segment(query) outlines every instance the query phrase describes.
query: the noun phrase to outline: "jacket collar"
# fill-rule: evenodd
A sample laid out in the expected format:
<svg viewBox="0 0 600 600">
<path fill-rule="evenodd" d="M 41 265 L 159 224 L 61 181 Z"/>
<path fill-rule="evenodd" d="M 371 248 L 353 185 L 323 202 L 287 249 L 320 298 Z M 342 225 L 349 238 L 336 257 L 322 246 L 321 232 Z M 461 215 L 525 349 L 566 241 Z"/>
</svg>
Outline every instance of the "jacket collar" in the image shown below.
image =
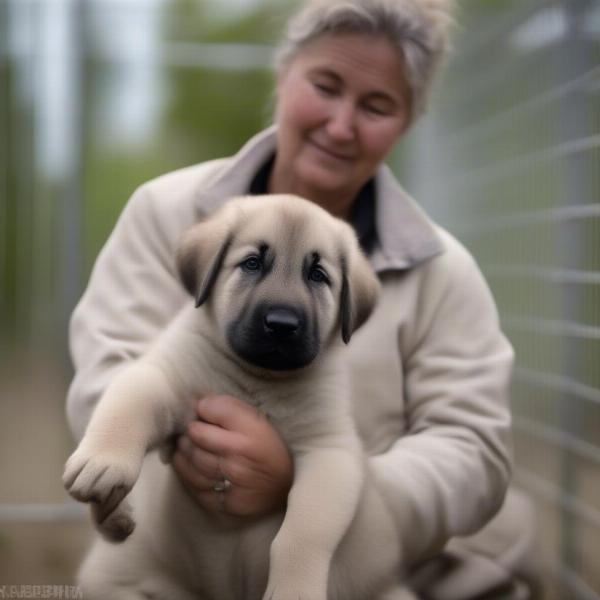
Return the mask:
<svg viewBox="0 0 600 600">
<path fill-rule="evenodd" d="M 223 165 L 208 182 L 202 180 L 203 188 L 199 196 L 197 205 L 199 214 L 209 214 L 217 209 L 232 197 L 248 194 L 250 184 L 259 168 L 271 157 L 276 148 L 276 126 L 271 126 L 250 139 L 239 151 L 236 155 L 223 161 Z"/>
<path fill-rule="evenodd" d="M 378 272 L 385 270 L 409 269 L 443 252 L 445 247 L 437 231 L 437 227 L 420 207 L 400 185 L 388 165 L 383 165 L 376 174 L 376 226 L 379 243 L 372 255 L 371 261 Z"/>
<path fill-rule="evenodd" d="M 376 212 L 376 223 L 378 243 L 370 258 L 374 268 L 378 271 L 409 269 L 443 252 L 444 248 L 434 224 L 417 204 L 402 188 L 389 168 L 384 165 L 378 171 L 375 178 L 377 199 Z M 204 188 L 198 199 L 198 214 L 211 213 L 233 196 L 247 194 L 251 182 L 257 171 L 276 149 L 276 126 L 271 126 L 249 140 L 236 155 L 224 161 L 223 167 L 217 171 L 211 180 L 205 183 Z"/>
</svg>

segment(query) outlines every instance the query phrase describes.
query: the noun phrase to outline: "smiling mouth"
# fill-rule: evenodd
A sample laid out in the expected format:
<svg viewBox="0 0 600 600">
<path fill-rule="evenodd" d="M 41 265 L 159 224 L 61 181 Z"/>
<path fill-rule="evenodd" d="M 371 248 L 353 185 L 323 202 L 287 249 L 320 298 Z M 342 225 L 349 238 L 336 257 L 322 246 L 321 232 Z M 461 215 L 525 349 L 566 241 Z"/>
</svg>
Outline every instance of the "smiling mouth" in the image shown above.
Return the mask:
<svg viewBox="0 0 600 600">
<path fill-rule="evenodd" d="M 312 146 L 316 148 L 320 153 L 324 154 L 329 157 L 336 159 L 336 160 L 348 162 L 354 159 L 353 156 L 337 152 L 326 147 L 312 140 L 309 140 Z"/>
</svg>

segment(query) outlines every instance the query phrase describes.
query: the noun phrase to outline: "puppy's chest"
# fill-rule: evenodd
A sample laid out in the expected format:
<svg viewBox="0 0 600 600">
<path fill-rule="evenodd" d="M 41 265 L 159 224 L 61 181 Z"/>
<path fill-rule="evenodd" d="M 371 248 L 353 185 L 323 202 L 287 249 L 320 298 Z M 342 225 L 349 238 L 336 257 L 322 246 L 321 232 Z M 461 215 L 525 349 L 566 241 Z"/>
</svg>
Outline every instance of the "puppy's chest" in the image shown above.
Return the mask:
<svg viewBox="0 0 600 600">
<path fill-rule="evenodd" d="M 315 409 L 311 404 L 309 394 L 303 393 L 293 385 L 279 382 L 276 386 L 267 384 L 245 387 L 232 385 L 229 381 L 226 387 L 231 386 L 230 390 L 226 392 L 236 396 L 244 401 L 270 420 L 277 427 L 284 437 L 311 420 L 311 414 L 314 414 Z"/>
<path fill-rule="evenodd" d="M 311 379 L 310 377 L 300 382 L 282 380 L 274 382 L 265 382 L 259 381 L 249 384 L 246 380 L 242 386 L 231 379 L 224 381 L 220 393 L 232 395 L 252 406 L 269 420 L 290 445 L 303 444 L 315 438 L 338 431 L 346 416 L 351 413 L 350 399 L 340 394 L 329 393 L 329 386 L 325 386 L 319 378 Z"/>
</svg>

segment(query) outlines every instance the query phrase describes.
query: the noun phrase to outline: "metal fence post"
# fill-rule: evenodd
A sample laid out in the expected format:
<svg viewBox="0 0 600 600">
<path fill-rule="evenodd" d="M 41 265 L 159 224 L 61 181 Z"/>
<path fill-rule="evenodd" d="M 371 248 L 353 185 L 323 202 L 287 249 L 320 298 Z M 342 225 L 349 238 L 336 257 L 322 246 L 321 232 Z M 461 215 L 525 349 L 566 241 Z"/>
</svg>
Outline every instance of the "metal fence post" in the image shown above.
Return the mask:
<svg viewBox="0 0 600 600">
<path fill-rule="evenodd" d="M 60 331 L 58 338 L 61 348 L 67 349 L 67 332 L 70 315 L 79 295 L 82 286 L 84 258 L 83 245 L 85 142 L 85 109 L 84 105 L 86 84 L 85 66 L 86 58 L 86 0 L 68 0 L 69 78 L 71 121 L 65 134 L 68 147 L 68 160 L 61 194 L 59 227 L 60 253 L 59 317 Z M 64 360 L 68 365 L 68 358 L 65 353 Z"/>
</svg>

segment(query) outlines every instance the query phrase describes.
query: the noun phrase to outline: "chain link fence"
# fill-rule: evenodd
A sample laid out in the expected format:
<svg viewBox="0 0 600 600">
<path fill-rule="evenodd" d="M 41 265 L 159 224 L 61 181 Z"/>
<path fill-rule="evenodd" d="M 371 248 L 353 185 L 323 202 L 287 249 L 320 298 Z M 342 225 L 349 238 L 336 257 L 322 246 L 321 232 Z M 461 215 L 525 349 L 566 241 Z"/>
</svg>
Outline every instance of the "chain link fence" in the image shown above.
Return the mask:
<svg viewBox="0 0 600 600">
<path fill-rule="evenodd" d="M 517 363 L 512 397 L 517 484 L 527 491 L 535 502 L 540 521 L 541 550 L 551 578 L 547 591 L 551 597 L 588 600 L 600 598 L 600 576 L 597 557 L 600 553 L 600 59 L 600 3 L 588 0 L 478 3 L 462 25 L 455 56 L 438 93 L 433 114 L 413 132 L 409 155 L 404 160 L 405 181 L 430 213 L 462 240 L 476 256 L 491 286 L 499 306 L 503 326 L 516 349 Z"/>
</svg>

